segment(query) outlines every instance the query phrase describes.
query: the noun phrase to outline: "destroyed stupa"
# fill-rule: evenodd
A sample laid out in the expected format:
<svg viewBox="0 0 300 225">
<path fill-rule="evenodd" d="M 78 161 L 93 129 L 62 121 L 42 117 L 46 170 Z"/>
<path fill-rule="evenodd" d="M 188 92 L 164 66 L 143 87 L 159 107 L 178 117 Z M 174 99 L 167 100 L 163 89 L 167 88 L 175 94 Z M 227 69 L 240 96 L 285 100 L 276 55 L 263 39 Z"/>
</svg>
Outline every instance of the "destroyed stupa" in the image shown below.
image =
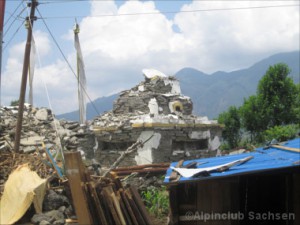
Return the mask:
<svg viewBox="0 0 300 225">
<path fill-rule="evenodd" d="M 95 153 L 96 156 L 103 165 L 110 165 L 119 157 L 121 152 L 126 150 L 130 146 L 138 140 L 146 141 L 151 136 L 153 137 L 145 143 L 143 147 L 138 149 L 137 152 L 133 153 L 122 162 L 122 165 L 135 165 L 164 162 L 177 161 L 181 159 L 186 159 L 206 157 L 215 155 L 220 145 L 220 140 L 222 129 L 221 125 L 214 121 L 210 120 L 206 117 L 200 117 L 192 114 L 193 108 L 193 103 L 189 97 L 182 95 L 179 82 L 175 77 L 168 76 L 156 70 L 146 69 L 142 71 L 146 79 L 138 85 L 129 90 L 123 91 L 114 103 L 113 110 L 102 115 L 94 119 L 93 124 L 93 131 L 96 136 L 98 144 Z"/>
</svg>

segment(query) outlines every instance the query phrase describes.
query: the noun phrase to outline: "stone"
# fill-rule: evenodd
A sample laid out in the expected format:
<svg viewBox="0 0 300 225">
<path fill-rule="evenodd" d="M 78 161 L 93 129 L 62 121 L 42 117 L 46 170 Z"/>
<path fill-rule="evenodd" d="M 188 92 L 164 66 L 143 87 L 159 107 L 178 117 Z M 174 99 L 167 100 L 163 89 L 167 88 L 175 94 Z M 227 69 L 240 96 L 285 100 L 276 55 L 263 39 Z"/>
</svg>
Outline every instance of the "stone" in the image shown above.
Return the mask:
<svg viewBox="0 0 300 225">
<path fill-rule="evenodd" d="M 45 220 L 43 220 L 38 224 L 41 225 L 50 225 L 51 223 Z"/>
<path fill-rule="evenodd" d="M 32 146 L 26 146 L 28 147 L 24 147 L 23 150 L 24 153 L 31 153 L 36 151 L 36 147 Z"/>
<path fill-rule="evenodd" d="M 41 108 L 43 109 L 39 109 L 36 113 L 35 116 L 38 120 L 42 121 L 46 121 L 48 118 L 48 110 L 45 108 Z"/>
<path fill-rule="evenodd" d="M 31 222 L 34 224 L 40 224 L 40 222 L 45 221 L 49 222 L 51 224 L 54 222 L 54 218 L 50 218 L 52 217 L 45 215 L 47 214 L 40 213 L 39 214 L 35 214 L 31 219 Z"/>
<path fill-rule="evenodd" d="M 49 190 L 45 196 L 44 198 L 43 207 L 44 210 L 47 211 L 59 209 L 62 206 L 70 206 L 69 201 L 66 196 L 59 194 L 52 190 Z"/>
<path fill-rule="evenodd" d="M 49 217 L 53 219 L 55 221 L 64 220 L 64 218 L 65 218 L 63 213 L 57 210 L 52 210 L 50 211 L 44 213 L 44 214 Z"/>
<path fill-rule="evenodd" d="M 32 137 L 23 138 L 20 140 L 20 144 L 24 146 L 30 146 L 41 145 L 42 141 L 46 138 L 42 136 L 30 136 Z"/>
</svg>

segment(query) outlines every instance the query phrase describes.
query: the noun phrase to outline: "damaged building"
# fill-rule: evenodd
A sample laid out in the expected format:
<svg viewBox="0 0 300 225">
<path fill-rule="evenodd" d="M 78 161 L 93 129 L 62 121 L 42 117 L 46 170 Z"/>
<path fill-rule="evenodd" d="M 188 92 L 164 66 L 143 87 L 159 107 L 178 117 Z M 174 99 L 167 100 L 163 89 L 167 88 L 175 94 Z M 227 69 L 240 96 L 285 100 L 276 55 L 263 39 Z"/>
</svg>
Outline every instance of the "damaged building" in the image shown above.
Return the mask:
<svg viewBox="0 0 300 225">
<path fill-rule="evenodd" d="M 142 70 L 146 80 L 129 90 L 122 92 L 119 97 L 114 103 L 113 110 L 102 115 L 94 119 L 92 128 L 97 138 L 98 145 L 95 152 L 96 156 L 103 165 L 110 165 L 118 158 L 121 153 L 138 140 L 147 142 L 128 158 L 121 163 L 124 165 L 135 165 L 174 161 L 182 159 L 198 158 L 211 156 L 215 156 L 220 144 L 220 140 L 222 129 L 221 125 L 214 121 L 209 120 L 207 117 L 200 117 L 192 114 L 193 108 L 193 103 L 189 97 L 182 95 L 179 82 L 175 77 L 168 76 L 158 71 L 150 69 Z"/>
</svg>

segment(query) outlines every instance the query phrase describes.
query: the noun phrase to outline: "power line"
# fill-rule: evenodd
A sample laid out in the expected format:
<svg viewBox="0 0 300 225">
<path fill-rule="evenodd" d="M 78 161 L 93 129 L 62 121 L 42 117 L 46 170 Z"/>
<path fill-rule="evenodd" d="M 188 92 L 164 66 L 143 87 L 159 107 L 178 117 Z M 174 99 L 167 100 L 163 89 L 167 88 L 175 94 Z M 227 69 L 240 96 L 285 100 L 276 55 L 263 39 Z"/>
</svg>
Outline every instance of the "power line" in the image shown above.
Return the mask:
<svg viewBox="0 0 300 225">
<path fill-rule="evenodd" d="M 12 22 L 5 31 L 4 34 L 3 38 L 4 36 L 5 38 L 5 36 L 9 31 L 14 23 L 17 19 L 20 19 L 21 14 L 25 11 L 26 7 L 24 7 L 19 14 L 15 17 L 14 16 L 14 20 Z"/>
<path fill-rule="evenodd" d="M 59 50 L 68 66 L 70 69 L 73 75 L 74 75 L 76 79 L 77 81 L 77 77 L 76 74 L 73 69 L 71 65 L 67 59 L 59 45 L 54 36 L 47 25 L 39 10 L 38 9 L 38 8 L 36 9 L 42 20 L 45 26 L 53 40 L 55 44 Z M 100 114 L 95 105 L 92 101 L 83 85 L 82 85 L 80 81 L 79 83 L 81 87 L 84 91 L 85 94 L 89 100 L 97 114 L 100 115 Z"/>
<path fill-rule="evenodd" d="M 4 25 L 5 27 L 6 25 L 13 16 L 18 9 L 22 4 L 24 0 L 22 0 L 20 3 L 13 12 L 14 13 L 10 13 L 10 16 L 6 21 Z"/>
<path fill-rule="evenodd" d="M 299 4 L 293 4 L 291 5 L 276 5 L 262 6 L 244 7 L 226 8 L 206 9 L 185 10 L 181 11 L 160 11 L 154 12 L 136 13 L 132 13 L 112 14 L 106 14 L 90 16 L 82 16 L 78 15 L 68 16 L 62 16 L 48 17 L 44 17 L 44 19 L 68 19 L 68 18 L 72 19 L 76 18 L 93 17 L 109 17 L 128 16 L 148 15 L 167 14 L 187 13 L 207 12 L 216 11 L 224 11 L 241 10 L 258 9 L 271 8 L 290 7 L 300 6 Z M 81 0 L 84 1 L 86 0 Z"/>
<path fill-rule="evenodd" d="M 19 31 L 21 27 L 22 27 L 25 22 L 24 20 L 17 29 L 9 40 L 8 42 L 5 42 L 6 44 L 3 49 L 4 52 L 5 50 L 8 46 L 10 43 L 14 38 Z"/>
</svg>

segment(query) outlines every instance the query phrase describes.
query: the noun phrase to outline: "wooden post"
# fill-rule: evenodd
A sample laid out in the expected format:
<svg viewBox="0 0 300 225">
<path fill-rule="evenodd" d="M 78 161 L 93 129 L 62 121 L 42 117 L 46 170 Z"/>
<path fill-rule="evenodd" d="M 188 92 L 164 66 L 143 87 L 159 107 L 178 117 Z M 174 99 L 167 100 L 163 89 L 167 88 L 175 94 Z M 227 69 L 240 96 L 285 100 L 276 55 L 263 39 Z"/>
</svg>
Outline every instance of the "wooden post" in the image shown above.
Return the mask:
<svg viewBox="0 0 300 225">
<path fill-rule="evenodd" d="M 23 118 L 24 106 L 26 91 L 27 79 L 28 75 L 28 71 L 30 59 L 31 44 L 32 36 L 32 32 L 33 22 L 35 19 L 35 9 L 38 4 L 36 0 L 32 0 L 30 5 L 31 7 L 30 15 L 28 18 L 29 25 L 28 29 L 26 46 L 25 49 L 23 67 L 21 83 L 20 91 L 19 104 L 18 115 L 16 128 L 14 148 L 15 152 L 19 152 L 20 140 L 21 136 L 22 122 Z"/>
<path fill-rule="evenodd" d="M 70 153 L 65 153 L 65 160 L 66 174 L 68 178 L 74 205 L 79 224 L 84 225 L 89 224 L 93 224 L 93 220 L 91 215 L 89 211 L 89 206 L 87 194 L 85 191 L 85 185 L 86 179 L 85 174 L 85 170 L 81 157 L 80 152 L 68 152 Z"/>
</svg>

